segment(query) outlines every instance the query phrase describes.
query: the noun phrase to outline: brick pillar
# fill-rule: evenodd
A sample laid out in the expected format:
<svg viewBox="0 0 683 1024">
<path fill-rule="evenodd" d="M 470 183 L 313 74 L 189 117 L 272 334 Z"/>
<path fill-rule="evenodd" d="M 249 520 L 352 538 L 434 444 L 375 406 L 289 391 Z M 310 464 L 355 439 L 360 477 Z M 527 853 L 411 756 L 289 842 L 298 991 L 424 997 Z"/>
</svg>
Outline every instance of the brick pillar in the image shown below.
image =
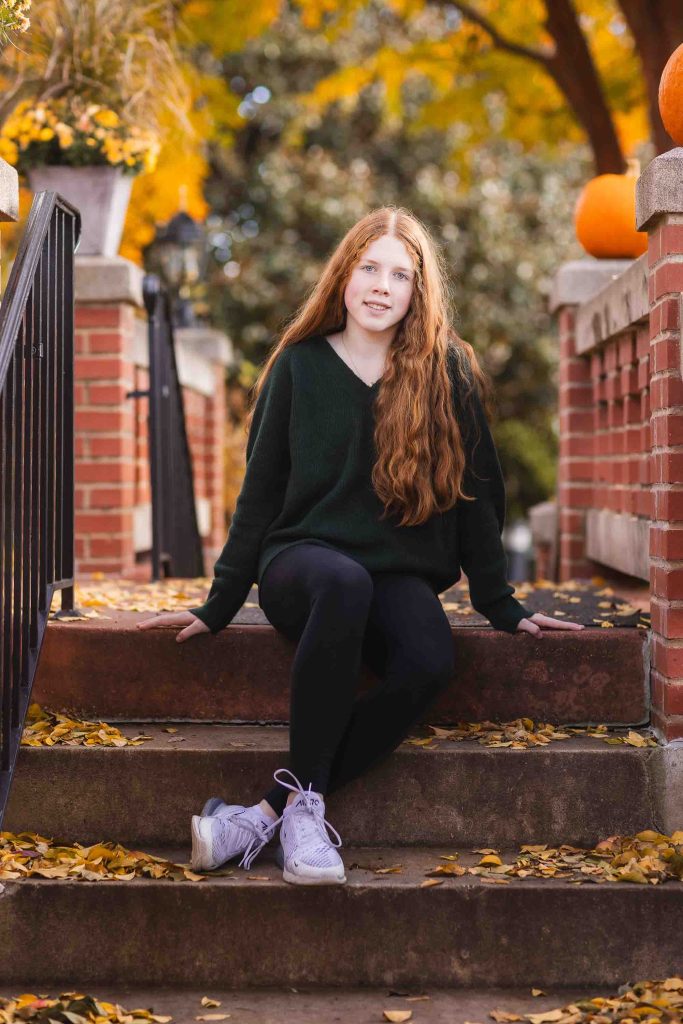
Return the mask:
<svg viewBox="0 0 683 1024">
<path fill-rule="evenodd" d="M 683 247 L 683 147 L 654 158 L 638 181 L 636 218 L 638 230 L 647 230 L 649 235 L 648 258 L 651 370 L 650 393 L 650 472 L 653 494 L 650 534 L 650 574 L 652 630 L 652 726 L 661 740 L 683 739 L 683 382 L 681 372 L 682 361 Z"/>
<path fill-rule="evenodd" d="M 620 273 L 631 261 L 586 259 L 567 262 L 557 273 L 550 302 L 550 311 L 557 314 L 559 338 L 559 393 L 558 397 L 559 439 L 558 485 L 557 490 L 559 546 L 558 577 L 561 582 L 580 577 L 591 577 L 595 571 L 594 563 L 585 556 L 585 511 L 594 505 L 594 490 L 593 459 L 595 455 L 595 432 L 599 425 L 596 421 L 592 367 L 588 357 L 576 355 L 576 314 L 578 306 L 590 298 L 616 274 Z"/>
<path fill-rule="evenodd" d="M 75 419 L 76 441 L 75 487 L 76 575 L 95 571 L 125 573 L 135 564 L 133 543 L 135 403 L 124 396 L 135 387 L 134 348 L 136 316 L 142 309 L 141 286 L 142 272 L 131 262 L 119 257 L 76 256 Z"/>
</svg>

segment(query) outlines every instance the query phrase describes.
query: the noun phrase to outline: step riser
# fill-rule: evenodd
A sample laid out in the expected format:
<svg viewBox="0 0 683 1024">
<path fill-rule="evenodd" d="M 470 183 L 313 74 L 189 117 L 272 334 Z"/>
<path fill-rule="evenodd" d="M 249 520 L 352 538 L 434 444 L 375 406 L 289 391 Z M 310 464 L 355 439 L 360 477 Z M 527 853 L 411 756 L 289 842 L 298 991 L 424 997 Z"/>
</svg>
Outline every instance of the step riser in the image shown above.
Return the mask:
<svg viewBox="0 0 683 1024">
<path fill-rule="evenodd" d="M 683 952 L 680 925 L 683 913 L 683 887 L 585 886 L 496 885 L 471 887 L 446 884 L 429 890 L 363 886 L 307 889 L 256 882 L 237 888 L 199 883 L 11 883 L 0 901 L 0 985 L 36 978 L 42 990 L 69 975 L 83 987 L 105 984 L 226 987 L 268 987 L 284 985 L 471 987 L 515 985 L 522 977 L 539 986 L 621 985 L 627 979 L 667 977 L 679 971 Z"/>
<path fill-rule="evenodd" d="M 174 640 L 177 630 L 159 629 L 142 634 L 133 627 L 138 616 L 120 614 L 124 625 L 50 623 L 34 687 L 34 699 L 53 709 L 73 709 L 81 715 L 113 721 L 139 720 L 244 721 L 289 721 L 289 682 L 295 645 L 267 626 L 232 626 L 215 637 L 204 636 L 180 645 Z M 461 629 L 454 632 L 456 671 L 451 685 L 429 712 L 426 720 L 434 722 L 509 720 L 522 716 L 558 723 L 644 724 L 649 719 L 645 632 L 637 629 L 587 630 L 578 633 L 546 633 L 539 641 L 526 634 L 512 637 L 500 632 Z M 371 685 L 376 679 L 364 668 L 361 686 Z"/>
<path fill-rule="evenodd" d="M 402 746 L 383 763 L 328 798 L 327 815 L 348 845 L 418 844 L 513 845 L 520 843 L 571 843 L 589 846 L 610 835 L 633 833 L 657 824 L 658 813 L 653 806 L 653 774 L 660 751 L 599 745 L 599 749 L 563 750 L 560 740 L 547 749 L 517 750 L 454 744 L 432 751 Z M 208 795 L 220 795 L 230 802 L 252 804 L 270 788 L 273 770 L 287 765 L 286 730 L 278 730 L 280 750 L 189 750 L 181 743 L 161 749 L 127 748 L 111 750 L 74 748 L 22 749 L 4 827 L 13 831 L 25 830 L 87 842 L 111 839 L 136 844 L 185 846 L 188 842 L 190 814 L 199 812 Z"/>
</svg>

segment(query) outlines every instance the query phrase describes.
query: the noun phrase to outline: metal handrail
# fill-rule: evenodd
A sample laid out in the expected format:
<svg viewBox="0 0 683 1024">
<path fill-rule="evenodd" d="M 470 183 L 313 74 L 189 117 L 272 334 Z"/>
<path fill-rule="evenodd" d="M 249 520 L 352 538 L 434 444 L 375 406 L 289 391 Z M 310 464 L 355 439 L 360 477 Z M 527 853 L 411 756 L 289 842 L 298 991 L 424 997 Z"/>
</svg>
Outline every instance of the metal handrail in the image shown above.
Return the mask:
<svg viewBox="0 0 683 1024">
<path fill-rule="evenodd" d="M 74 254 L 80 235 L 80 213 L 56 192 L 40 192 L 34 199 L 0 308 L 0 822 L 4 813 L 54 590 L 62 589 L 62 613 L 73 610 L 74 556 Z"/>
<path fill-rule="evenodd" d="M 204 560 L 195 502 L 193 465 L 188 441 L 182 391 L 177 369 L 170 297 L 156 275 L 146 274 L 143 281 L 143 295 L 148 317 L 149 367 L 149 389 L 130 392 L 127 397 L 149 399 L 148 425 L 152 508 L 152 580 L 159 580 L 162 575 L 192 578 L 204 575 Z"/>
</svg>

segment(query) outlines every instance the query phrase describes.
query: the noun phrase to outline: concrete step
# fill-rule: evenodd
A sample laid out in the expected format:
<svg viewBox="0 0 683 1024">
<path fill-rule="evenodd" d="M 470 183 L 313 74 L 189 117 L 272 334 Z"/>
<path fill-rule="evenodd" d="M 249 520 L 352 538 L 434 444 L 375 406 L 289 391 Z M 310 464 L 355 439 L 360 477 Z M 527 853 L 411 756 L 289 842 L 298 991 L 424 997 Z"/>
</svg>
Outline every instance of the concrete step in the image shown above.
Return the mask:
<svg viewBox="0 0 683 1024">
<path fill-rule="evenodd" d="M 161 628 L 140 633 L 134 624 L 150 614 L 107 609 L 108 618 L 49 623 L 34 686 L 34 699 L 56 710 L 71 708 L 82 716 L 115 721 L 135 720 L 256 721 L 286 722 L 289 714 L 289 681 L 295 646 L 269 625 L 244 623 L 232 624 L 216 636 L 204 635 L 180 645 L 175 640 L 177 628 Z M 453 627 L 457 666 L 451 686 L 427 716 L 433 722 L 508 720 L 523 716 L 556 723 L 644 724 L 648 719 L 647 630 L 635 628 L 587 628 L 582 631 L 546 632 L 539 639 L 525 633 L 510 635 L 490 628 Z M 365 668 L 360 685 L 369 686 L 376 678 Z"/>
<path fill-rule="evenodd" d="M 524 977 L 539 987 L 613 985 L 644 977 L 665 978 L 681 970 L 683 886 L 673 883 L 647 887 L 625 883 L 579 884 L 557 879 L 515 879 L 504 885 L 469 875 L 449 878 L 440 886 L 421 888 L 427 872 L 440 862 L 435 850 L 421 848 L 355 849 L 342 849 L 349 880 L 346 886 L 305 888 L 284 883 L 267 850 L 248 874 L 242 870 L 197 882 L 144 879 L 98 882 L 29 879 L 7 883 L 0 902 L 0 986 L 39 974 L 42 988 L 65 977 L 78 978 L 79 985 L 252 988 L 271 986 L 441 986 L 455 988 L 514 986 Z M 376 866 L 402 865 L 402 873 L 377 875 Z M 461 863 L 474 863 L 480 856 L 464 850 Z"/>
<path fill-rule="evenodd" d="M 257 990 L 220 990 L 213 986 L 207 990 L 188 990 L 112 988 L 99 986 L 87 993 L 98 999 L 118 1004 L 129 1010 L 136 1008 L 152 1008 L 155 1014 L 172 1016 L 174 1024 L 187 1024 L 203 1014 L 229 1014 L 230 1024 L 336 1024 L 376 1024 L 384 1019 L 383 1010 L 401 1011 L 412 1010 L 414 1024 L 464 1024 L 468 1021 L 489 1021 L 489 1012 L 496 1009 L 519 1014 L 544 1013 L 580 1000 L 615 996 L 615 990 L 606 986 L 580 989 L 555 989 L 547 995 L 532 997 L 530 988 L 453 990 L 433 988 L 427 992 L 422 984 L 412 990 L 383 988 L 361 989 L 323 989 L 306 987 Z M 83 991 L 78 978 L 70 977 L 52 988 L 49 994 L 53 997 L 68 991 Z M 35 979 L 31 979 L 1 993 L 6 996 L 35 991 Z M 219 1008 L 203 1008 L 201 1001 L 206 995 L 220 1002 Z"/>
<path fill-rule="evenodd" d="M 327 799 L 328 816 L 345 841 L 357 845 L 469 843 L 488 845 L 549 842 L 591 845 L 612 834 L 631 834 L 650 827 L 665 828 L 666 814 L 661 793 L 665 749 L 609 745 L 597 738 L 578 737 L 531 749 L 487 748 L 474 741 L 440 741 L 435 750 L 404 743 L 383 762 Z M 181 725 L 173 735 L 145 723 L 125 728 L 131 737 L 143 731 L 154 738 L 140 746 L 117 748 L 79 747 L 21 748 L 5 828 L 16 832 L 26 830 L 88 842 L 104 840 L 184 845 L 189 841 L 189 820 L 209 795 L 220 795 L 230 802 L 255 803 L 271 787 L 273 770 L 288 764 L 288 728 L 280 726 L 229 726 Z"/>
</svg>

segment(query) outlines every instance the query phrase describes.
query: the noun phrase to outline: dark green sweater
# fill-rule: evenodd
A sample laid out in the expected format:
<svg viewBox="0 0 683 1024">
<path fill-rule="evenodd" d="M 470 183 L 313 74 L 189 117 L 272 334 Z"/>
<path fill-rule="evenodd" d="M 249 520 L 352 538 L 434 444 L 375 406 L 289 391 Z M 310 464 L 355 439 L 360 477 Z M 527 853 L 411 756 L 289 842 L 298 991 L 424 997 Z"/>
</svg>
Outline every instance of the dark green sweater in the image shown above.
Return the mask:
<svg viewBox="0 0 683 1024">
<path fill-rule="evenodd" d="M 380 521 L 383 506 L 371 487 L 371 472 L 375 459 L 373 402 L 381 382 L 368 386 L 346 364 L 323 335 L 316 335 L 285 349 L 277 359 L 256 404 L 247 445 L 247 469 L 224 549 L 214 566 L 215 577 L 205 605 L 190 609 L 214 634 L 229 624 L 274 556 L 291 544 L 312 542 L 337 549 L 363 565 L 369 572 L 392 571 L 421 575 L 440 593 L 459 580 L 461 566 L 467 574 L 472 605 L 498 629 L 514 634 L 519 620 L 532 614 L 513 597 L 514 589 L 506 580 L 507 564 L 501 538 L 505 514 L 505 490 L 499 461 L 480 400 L 473 390 L 474 411 L 481 435 L 477 445 L 471 414 L 464 414 L 454 355 L 451 360 L 455 412 L 459 416 L 467 457 L 464 492 L 477 497 L 476 502 L 459 501 L 444 514 L 436 514 L 419 526 L 399 526 L 395 514 Z"/>
</svg>

